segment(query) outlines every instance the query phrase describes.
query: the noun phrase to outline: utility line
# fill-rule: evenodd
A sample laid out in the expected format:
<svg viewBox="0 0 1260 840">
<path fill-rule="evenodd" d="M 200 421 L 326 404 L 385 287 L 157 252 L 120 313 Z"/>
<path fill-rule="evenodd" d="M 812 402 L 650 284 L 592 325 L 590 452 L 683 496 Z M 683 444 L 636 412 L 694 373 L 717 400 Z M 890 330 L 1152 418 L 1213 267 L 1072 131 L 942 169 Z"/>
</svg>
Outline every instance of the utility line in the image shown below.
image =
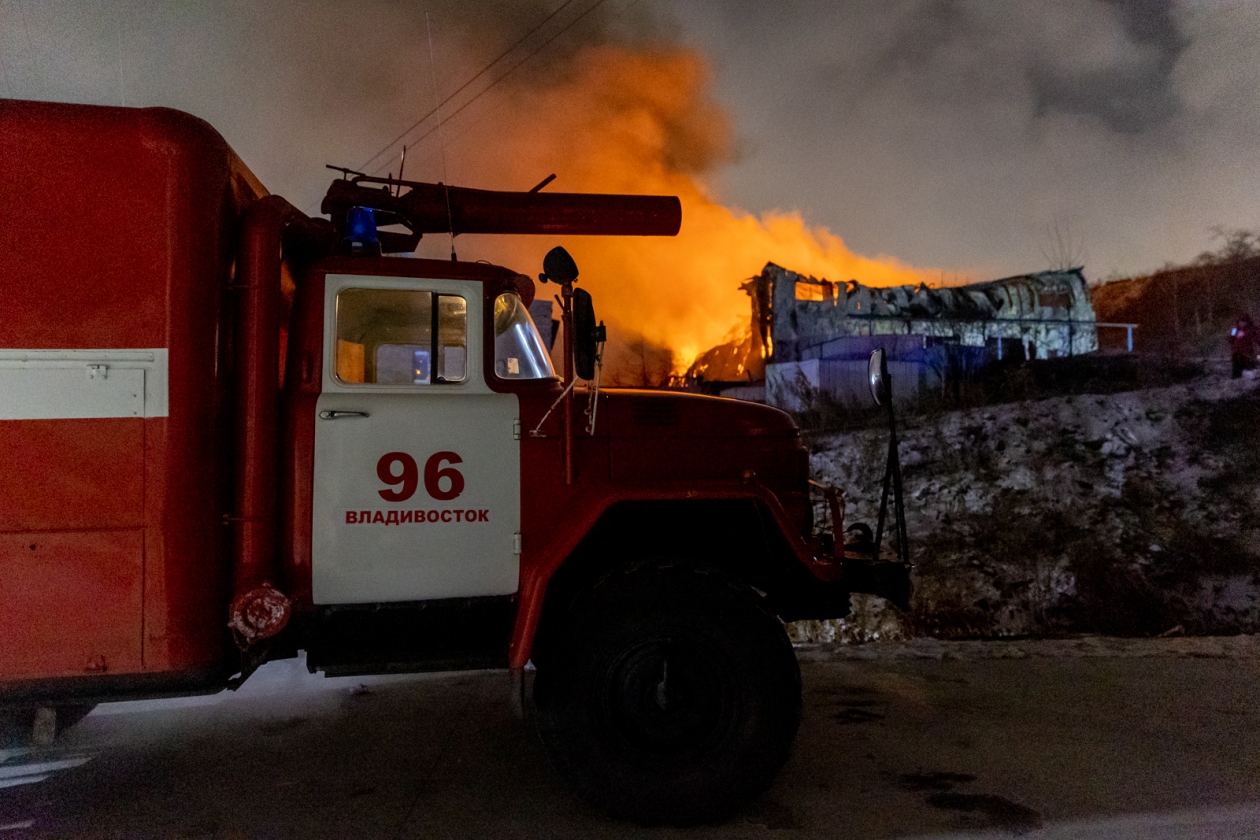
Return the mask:
<svg viewBox="0 0 1260 840">
<path fill-rule="evenodd" d="M 14 0 L 24 32 L 27 49 L 27 59 L 29 64 L 36 65 L 35 73 L 38 84 L 42 76 L 41 68 L 36 60 L 36 56 L 30 34 L 26 16 L 22 0 Z M 32 73 L 27 69 L 28 82 Z M 31 94 L 31 98 L 35 98 L 35 94 Z"/>
<path fill-rule="evenodd" d="M 16 98 L 16 89 L 10 81 L 10 74 L 6 63 L 3 57 L 3 50 L 0 50 L 0 76 L 3 80 L 5 93 L 5 97 Z"/>
<path fill-rule="evenodd" d="M 382 155 L 386 153 L 396 144 L 430 117 L 439 112 L 442 106 L 448 103 L 462 92 L 470 85 L 485 74 L 494 66 L 542 28 L 567 7 L 571 5 L 576 0 L 565 0 L 565 2 L 527 33 L 506 49 L 444 100 L 420 118 L 397 137 L 377 152 L 358 168 L 359 171 L 366 171 L 366 167 Z"/>
<path fill-rule="evenodd" d="M 544 42 L 458 108 L 446 117 L 442 122 L 449 122 L 470 105 L 522 65 L 544 49 L 579 22 L 608 1 L 598 0 L 596 2 Z M 413 145 L 422 141 L 435 132 L 440 124 L 413 141 Z M 414 130 L 428 115 L 412 126 Z M 447 103 L 454 94 L 446 100 Z M 376 170 L 381 169 L 383 165 Z"/>
<path fill-rule="evenodd" d="M 124 40 L 124 18 L 126 14 L 126 7 L 120 7 L 116 21 L 117 63 L 117 71 L 121 106 L 125 108 L 127 104 L 124 63 L 125 59 Z"/>
</svg>

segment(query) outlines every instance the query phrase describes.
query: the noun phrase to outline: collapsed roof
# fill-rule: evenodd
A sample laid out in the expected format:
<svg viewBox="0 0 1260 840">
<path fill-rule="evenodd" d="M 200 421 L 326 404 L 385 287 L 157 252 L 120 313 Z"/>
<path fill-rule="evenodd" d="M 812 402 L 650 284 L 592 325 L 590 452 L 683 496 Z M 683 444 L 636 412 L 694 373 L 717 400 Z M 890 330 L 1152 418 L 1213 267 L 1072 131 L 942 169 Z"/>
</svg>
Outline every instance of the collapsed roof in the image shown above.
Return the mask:
<svg viewBox="0 0 1260 840">
<path fill-rule="evenodd" d="M 1039 272 L 960 286 L 931 288 L 924 284 L 876 288 L 852 280 L 841 284 L 802 275 L 769 262 L 759 276 L 743 286 L 753 299 L 755 331 L 766 346 L 768 361 L 794 361 L 811 355 L 809 351 L 836 338 L 863 335 L 919 335 L 956 340 L 964 345 L 981 346 L 993 338 L 1023 338 L 1035 332 L 1039 346 L 1049 346 L 1061 332 L 1066 343 L 1058 352 L 1075 353 L 1096 349 L 1096 343 L 1088 347 L 1094 331 L 1082 329 L 1079 342 L 1064 325 L 1092 325 L 1096 320 L 1082 268 Z M 760 299 L 769 303 L 769 313 L 759 307 Z"/>
<path fill-rule="evenodd" d="M 1021 340 L 1040 357 L 1088 352 L 1097 349 L 1096 320 L 1082 268 L 1045 271 L 958 286 L 930 287 L 925 284 L 874 288 L 853 280 L 839 283 L 793 272 L 771 262 L 741 286 L 751 299 L 751 334 L 745 339 L 713 348 L 699 357 L 688 375 L 712 382 L 737 382 L 764 378 L 765 365 L 826 356 L 828 346 L 841 339 L 863 336 L 916 335 L 978 347 L 996 339 Z"/>
</svg>

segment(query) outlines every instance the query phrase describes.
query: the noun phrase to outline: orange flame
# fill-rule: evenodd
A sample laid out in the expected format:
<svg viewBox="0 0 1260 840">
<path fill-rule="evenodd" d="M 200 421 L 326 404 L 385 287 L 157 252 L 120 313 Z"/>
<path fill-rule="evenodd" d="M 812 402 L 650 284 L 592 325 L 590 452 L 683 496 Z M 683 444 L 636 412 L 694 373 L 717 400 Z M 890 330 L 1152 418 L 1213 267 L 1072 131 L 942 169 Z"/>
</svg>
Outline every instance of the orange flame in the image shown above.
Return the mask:
<svg viewBox="0 0 1260 840">
<path fill-rule="evenodd" d="M 838 281 L 857 279 L 868 285 L 914 284 L 939 274 L 912 268 L 888 257 L 870 258 L 851 253 L 841 238 L 822 227 L 808 226 L 797 212 L 773 211 L 759 217 L 718 203 L 705 187 L 704 174 L 730 159 L 730 131 L 726 115 L 709 97 L 709 73 L 705 60 L 694 52 L 677 49 L 641 49 L 604 46 L 584 49 L 549 85 L 501 93 L 508 117 L 497 121 L 494 136 L 469 134 L 461 143 L 461 163 L 492 189 L 526 188 L 552 172 L 558 173 L 555 191 L 675 194 L 683 206 L 683 228 L 676 238 L 572 238 L 564 242 L 581 268 L 581 281 L 594 294 L 598 315 L 610 323 L 610 343 L 664 345 L 670 352 L 669 368 L 684 371 L 699 353 L 729 337 L 733 326 L 749 323 L 750 303 L 738 285 L 772 261 L 799 272 Z M 534 272 L 553 242 L 479 238 L 475 245 L 459 240 L 461 258 L 487 258 Z"/>
</svg>

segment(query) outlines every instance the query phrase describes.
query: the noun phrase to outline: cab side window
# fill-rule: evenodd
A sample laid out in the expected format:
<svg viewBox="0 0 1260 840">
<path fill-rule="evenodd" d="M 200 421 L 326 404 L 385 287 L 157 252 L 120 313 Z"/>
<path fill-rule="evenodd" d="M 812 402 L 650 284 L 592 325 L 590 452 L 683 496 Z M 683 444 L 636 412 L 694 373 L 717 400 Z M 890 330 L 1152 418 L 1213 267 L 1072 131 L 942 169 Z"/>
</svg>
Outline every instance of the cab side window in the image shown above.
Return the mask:
<svg viewBox="0 0 1260 840">
<path fill-rule="evenodd" d="M 341 383 L 424 387 L 436 384 L 461 382 L 467 378 L 467 302 L 460 296 L 435 294 L 427 291 L 349 288 L 338 293 L 336 319 L 335 376 Z"/>
<path fill-rule="evenodd" d="M 438 328 L 436 352 L 437 364 L 437 382 L 461 382 L 467 378 L 467 304 L 464 298 L 451 295 L 438 295 Z"/>
</svg>

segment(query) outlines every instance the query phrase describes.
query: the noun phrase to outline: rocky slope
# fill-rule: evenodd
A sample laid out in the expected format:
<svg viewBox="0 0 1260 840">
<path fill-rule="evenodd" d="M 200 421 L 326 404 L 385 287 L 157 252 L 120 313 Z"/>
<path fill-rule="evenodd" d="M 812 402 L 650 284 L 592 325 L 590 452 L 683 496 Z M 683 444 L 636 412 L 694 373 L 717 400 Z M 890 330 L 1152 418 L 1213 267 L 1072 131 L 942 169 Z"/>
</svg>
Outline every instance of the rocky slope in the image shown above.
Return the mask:
<svg viewBox="0 0 1260 840">
<path fill-rule="evenodd" d="M 854 596 L 854 615 L 836 622 L 801 622 L 789 628 L 797 641 L 855 641 L 916 636 L 959 638 L 1059 635 L 1081 632 L 1132 635 L 1232 633 L 1260 631 L 1260 392 L 1253 381 L 1210 377 L 1171 387 L 1099 396 L 1073 396 L 913 418 L 902 431 L 902 454 L 916 591 L 909 616 L 870 596 Z M 817 479 L 845 489 L 851 521 L 874 522 L 887 438 L 887 431 L 869 430 L 819 437 L 811 461 Z"/>
</svg>

